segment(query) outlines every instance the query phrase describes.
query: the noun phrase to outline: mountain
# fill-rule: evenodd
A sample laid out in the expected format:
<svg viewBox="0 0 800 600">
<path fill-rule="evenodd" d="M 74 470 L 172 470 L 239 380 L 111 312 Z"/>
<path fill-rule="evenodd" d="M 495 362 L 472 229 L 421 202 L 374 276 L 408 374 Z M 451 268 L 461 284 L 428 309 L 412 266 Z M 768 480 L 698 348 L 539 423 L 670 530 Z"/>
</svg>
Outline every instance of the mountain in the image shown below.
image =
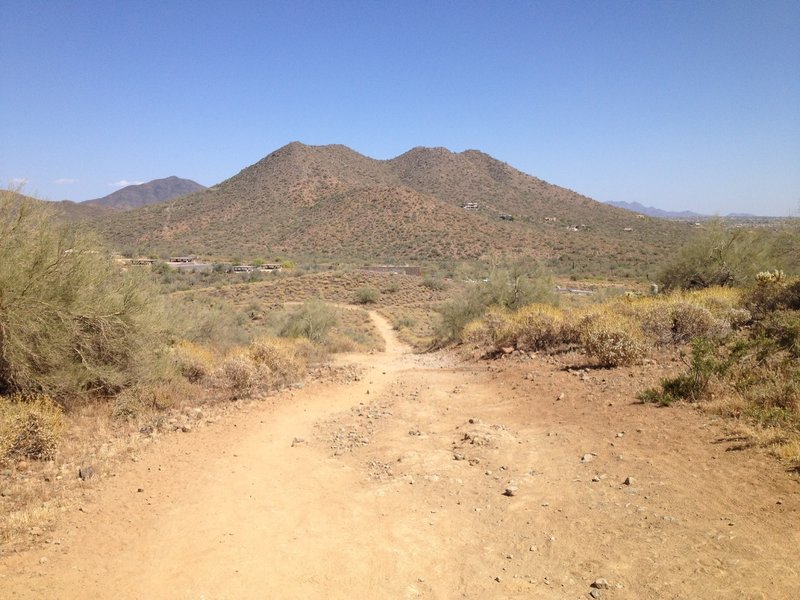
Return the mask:
<svg viewBox="0 0 800 600">
<path fill-rule="evenodd" d="M 100 206 L 120 210 L 129 210 L 152 204 L 157 204 L 207 188 L 191 180 L 171 176 L 166 178 L 153 180 L 146 183 L 127 186 L 101 198 L 85 201 L 79 204 L 87 206 Z"/>
<path fill-rule="evenodd" d="M 609 206 L 524 173 L 477 150 L 455 153 L 443 148 L 415 148 L 391 160 L 374 160 L 341 145 L 310 146 L 295 142 L 277 150 L 220 184 L 172 201 L 105 216 L 94 221 L 94 225 L 117 249 L 144 249 L 225 257 L 267 257 L 279 254 L 307 260 L 411 261 L 489 258 L 505 255 L 543 258 L 563 270 L 584 273 L 606 273 L 611 266 L 619 272 L 640 272 L 665 256 L 690 231 L 686 224 L 640 218 L 628 211 Z M 463 208 L 473 202 L 478 208 Z"/>
<path fill-rule="evenodd" d="M 645 206 L 638 202 L 610 201 L 607 204 L 648 216 L 669 219 L 684 219 L 707 218 L 709 216 L 689 211 L 668 211 L 649 206 Z"/>
<path fill-rule="evenodd" d="M 609 201 L 607 204 L 648 216 L 669 219 L 686 219 L 699 220 L 712 218 L 711 216 L 690 211 L 668 211 L 649 206 L 645 206 L 637 202 L 613 201 Z M 729 213 L 725 218 L 736 219 L 744 219 L 757 218 L 756 215 L 745 213 Z"/>
</svg>

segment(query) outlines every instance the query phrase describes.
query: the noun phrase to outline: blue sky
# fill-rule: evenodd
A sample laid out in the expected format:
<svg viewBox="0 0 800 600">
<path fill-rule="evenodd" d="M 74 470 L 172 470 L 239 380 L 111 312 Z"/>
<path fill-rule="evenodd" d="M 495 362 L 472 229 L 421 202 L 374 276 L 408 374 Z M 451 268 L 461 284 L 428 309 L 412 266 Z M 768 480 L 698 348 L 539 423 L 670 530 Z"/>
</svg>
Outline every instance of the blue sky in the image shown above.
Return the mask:
<svg viewBox="0 0 800 600">
<path fill-rule="evenodd" d="M 68 1 L 0 0 L 0 131 L 0 184 L 27 181 L 23 191 L 43 198 L 83 200 L 106 195 L 124 183 L 177 175 L 212 186 L 294 139 L 310 144 L 341 143 L 374 158 L 392 158 L 415 146 L 444 146 L 454 151 L 477 148 L 525 172 L 600 200 L 636 201 L 661 208 L 722 214 L 744 212 L 771 215 L 797 214 L 800 209 L 800 0 L 752 1 L 410 2 L 244 2 Z"/>
</svg>

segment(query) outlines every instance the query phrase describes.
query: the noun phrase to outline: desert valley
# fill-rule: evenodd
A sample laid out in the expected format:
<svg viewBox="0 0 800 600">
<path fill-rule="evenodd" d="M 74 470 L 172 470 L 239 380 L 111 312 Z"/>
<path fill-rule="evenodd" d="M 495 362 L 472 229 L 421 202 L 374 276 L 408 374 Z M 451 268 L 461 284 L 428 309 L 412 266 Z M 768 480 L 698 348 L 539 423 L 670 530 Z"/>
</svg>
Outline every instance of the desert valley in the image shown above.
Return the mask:
<svg viewBox="0 0 800 600">
<path fill-rule="evenodd" d="M 534 177 L 480 151 L 417 147 L 389 160 L 372 159 L 342 145 L 313 146 L 294 141 L 210 188 L 173 175 L 87 202 L 44 202 L 13 189 L 0 193 L 0 598 L 605 598 L 612 599 L 791 598 L 800 590 L 800 570 L 794 557 L 800 540 L 800 235 L 797 218 L 654 216 L 600 202 Z"/>
</svg>

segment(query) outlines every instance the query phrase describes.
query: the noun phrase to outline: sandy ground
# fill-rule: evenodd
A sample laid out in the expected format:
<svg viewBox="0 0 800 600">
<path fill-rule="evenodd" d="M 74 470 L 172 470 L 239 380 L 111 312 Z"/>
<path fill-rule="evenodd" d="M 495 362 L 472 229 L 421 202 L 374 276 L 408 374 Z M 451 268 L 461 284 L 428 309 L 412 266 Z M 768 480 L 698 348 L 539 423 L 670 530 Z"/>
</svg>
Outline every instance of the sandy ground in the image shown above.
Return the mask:
<svg viewBox="0 0 800 600">
<path fill-rule="evenodd" d="M 788 599 L 800 593 L 800 484 L 775 461 L 756 450 L 733 451 L 739 441 L 726 436 L 724 425 L 687 407 L 659 408 L 637 404 L 633 396 L 646 377 L 658 378 L 660 366 L 615 371 L 567 369 L 554 358 L 515 356 L 496 361 L 461 361 L 450 355 L 413 355 L 397 342 L 386 320 L 373 315 L 387 342 L 387 352 L 343 358 L 365 368 L 359 381 L 346 384 L 313 383 L 187 435 L 171 435 L 115 477 L 102 479 L 81 509 L 69 514 L 41 547 L 2 558 L 0 565 L 0 598 L 218 599 L 249 598 L 588 598 L 631 599 Z"/>
</svg>

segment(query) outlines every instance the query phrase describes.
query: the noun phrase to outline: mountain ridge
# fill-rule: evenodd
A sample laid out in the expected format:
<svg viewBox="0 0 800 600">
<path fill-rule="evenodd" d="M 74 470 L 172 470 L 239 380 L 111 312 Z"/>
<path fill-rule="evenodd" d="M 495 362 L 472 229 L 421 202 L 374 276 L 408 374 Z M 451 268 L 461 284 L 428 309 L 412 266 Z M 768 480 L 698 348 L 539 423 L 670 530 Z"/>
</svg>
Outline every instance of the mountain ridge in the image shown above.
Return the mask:
<svg viewBox="0 0 800 600">
<path fill-rule="evenodd" d="M 118 210 L 129 210 L 152 204 L 163 202 L 207 188 L 194 181 L 173 176 L 164 178 L 155 179 L 145 183 L 128 185 L 112 193 L 100 198 L 92 199 L 77 203 L 86 206 L 100 206 Z"/>
<path fill-rule="evenodd" d="M 167 202 L 103 216 L 93 223 L 114 246 L 132 248 L 151 248 L 173 252 L 184 251 L 219 256 L 262 256 L 278 254 L 317 260 L 418 261 L 485 259 L 500 255 L 529 256 L 588 272 L 596 264 L 614 261 L 617 269 L 645 266 L 663 254 L 687 230 L 683 225 L 650 219 L 641 220 L 632 212 L 609 206 L 527 174 L 476 149 L 455 153 L 445 148 L 416 147 L 391 159 L 373 159 L 342 145 L 311 146 L 292 141 L 213 187 Z"/>
</svg>

